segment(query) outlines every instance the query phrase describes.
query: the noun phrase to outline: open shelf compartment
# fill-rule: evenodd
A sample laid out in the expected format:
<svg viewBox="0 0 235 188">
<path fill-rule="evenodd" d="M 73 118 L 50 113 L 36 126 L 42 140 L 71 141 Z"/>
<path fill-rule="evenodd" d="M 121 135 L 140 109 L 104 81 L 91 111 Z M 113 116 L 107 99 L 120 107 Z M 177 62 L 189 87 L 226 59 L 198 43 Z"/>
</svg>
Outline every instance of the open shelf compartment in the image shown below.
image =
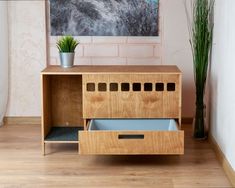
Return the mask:
<svg viewBox="0 0 235 188">
<path fill-rule="evenodd" d="M 46 143 L 78 143 L 78 131 L 82 130 L 83 123 L 82 112 L 82 75 L 42 75 L 42 80 L 43 112 L 42 124 L 43 142 Z"/>
<path fill-rule="evenodd" d="M 78 134 L 78 132 L 84 130 L 83 127 L 52 127 L 50 131 L 46 137 L 45 140 L 45 142 L 71 142 L 78 143 L 79 139 Z"/>
</svg>

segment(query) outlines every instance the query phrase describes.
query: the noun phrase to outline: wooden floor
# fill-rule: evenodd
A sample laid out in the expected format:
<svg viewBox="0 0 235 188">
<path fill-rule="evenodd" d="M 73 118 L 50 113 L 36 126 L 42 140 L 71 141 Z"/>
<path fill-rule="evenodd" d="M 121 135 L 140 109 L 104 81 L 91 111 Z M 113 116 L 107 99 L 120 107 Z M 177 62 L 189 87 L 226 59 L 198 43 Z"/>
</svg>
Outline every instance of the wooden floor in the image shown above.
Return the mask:
<svg viewBox="0 0 235 188">
<path fill-rule="evenodd" d="M 194 141 L 191 137 L 190 129 L 186 130 L 185 147 L 185 156 L 81 156 L 77 155 L 77 144 L 67 145 L 47 145 L 47 154 L 45 157 L 41 155 L 40 136 L 40 126 L 32 125 L 8 125 L 0 128 L 0 188 L 21 188 L 52 187 L 56 188 L 67 187 L 65 188 L 74 187 L 137 187 L 146 188 L 151 187 L 158 188 L 171 187 L 179 188 L 202 187 L 215 187 L 222 188 L 231 186 L 221 167 L 217 161 L 214 153 L 211 147 L 207 141 Z M 190 126 L 184 126 L 185 128 Z"/>
</svg>

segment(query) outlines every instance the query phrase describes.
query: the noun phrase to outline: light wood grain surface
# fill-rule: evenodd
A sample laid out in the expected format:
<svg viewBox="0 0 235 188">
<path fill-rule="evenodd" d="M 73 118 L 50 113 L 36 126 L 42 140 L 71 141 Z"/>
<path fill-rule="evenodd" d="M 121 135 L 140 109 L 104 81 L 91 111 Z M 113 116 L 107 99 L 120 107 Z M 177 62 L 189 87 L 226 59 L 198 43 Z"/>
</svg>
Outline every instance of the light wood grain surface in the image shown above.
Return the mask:
<svg viewBox="0 0 235 188">
<path fill-rule="evenodd" d="M 140 75 L 136 74 L 91 74 L 87 75 L 83 75 L 83 117 L 88 119 L 95 118 L 172 118 L 181 119 L 181 79 L 180 74 L 144 74 Z M 160 83 L 164 84 L 164 91 L 156 91 L 155 83 Z M 168 83 L 175 83 L 175 91 L 167 91 L 167 87 Z M 106 84 L 106 91 L 98 91 L 98 83 Z M 118 91 L 110 91 L 110 83 L 115 83 L 118 87 Z M 95 91 L 87 91 L 87 84 L 95 84 Z M 141 87 L 141 91 L 134 91 L 133 86 L 134 83 L 138 83 Z M 152 86 L 151 91 L 145 91 L 144 86 L 146 84 L 151 84 Z M 122 84 L 129 84 L 128 91 L 122 91 Z"/>
<path fill-rule="evenodd" d="M 182 87 L 181 82 L 180 78 L 181 79 L 180 75 L 175 75 L 170 74 L 166 75 L 163 75 L 162 78 L 164 84 L 165 82 L 165 89 L 163 93 L 163 117 L 168 118 L 175 118 L 179 117 L 180 120 L 181 118 L 181 93 Z M 167 91 L 167 84 L 169 83 L 174 83 L 175 85 L 175 91 Z"/>
<path fill-rule="evenodd" d="M 207 141 L 198 142 L 192 139 L 190 131 L 188 127 L 185 132 L 185 155 L 181 156 L 79 156 L 77 153 L 77 144 L 48 144 L 46 157 L 41 155 L 40 140 L 40 125 L 12 125 L 0 127 L 0 188 L 42 188 L 82 187 L 103 188 L 105 187 L 112 188 L 146 187 L 151 188 L 189 188 L 193 187 L 204 188 L 219 188 L 232 187 L 217 160 L 215 154 L 210 145 Z M 183 126 L 184 130 L 187 127 Z"/>
<path fill-rule="evenodd" d="M 53 65 L 46 67 L 42 72 L 42 74 L 55 74 L 59 75 L 64 74 L 76 75 L 83 74 L 89 74 L 93 73 L 93 74 L 97 73 L 98 74 L 102 73 L 103 74 L 108 74 L 112 73 L 113 74 L 118 73 L 116 74 L 135 73 L 141 74 L 152 73 L 150 72 L 160 74 L 162 73 L 177 74 L 181 73 L 177 66 L 173 65 L 169 65 L 161 66 L 163 65 L 157 66 L 153 66 L 149 65 L 139 66 L 123 65 L 125 66 L 115 65 L 111 66 L 95 65 L 96 66 L 86 65 L 74 66 L 71 68 L 63 68 L 59 66 Z"/>
<path fill-rule="evenodd" d="M 170 155 L 179 154 L 184 154 L 184 131 L 81 131 L 79 134 L 80 141 L 79 142 L 79 154 L 90 154 L 121 155 L 125 154 L 132 155 L 143 155 L 166 154 Z M 134 136 L 138 136 L 133 139 L 128 138 L 129 135 Z M 125 138 L 120 139 L 119 137 L 120 135 Z"/>
<path fill-rule="evenodd" d="M 83 100 L 83 117 L 86 118 L 102 118 L 106 117 L 106 118 L 110 117 L 110 103 L 109 92 L 107 92 L 107 88 L 106 87 L 106 91 L 102 92 L 103 91 L 98 91 L 98 83 L 104 83 L 107 85 L 109 82 L 109 77 L 110 76 L 101 74 L 102 75 L 96 75 L 90 74 L 92 75 L 84 75 L 82 76 L 83 88 L 83 96 L 82 94 Z M 87 91 L 87 84 L 89 84 L 90 83 L 95 84 L 95 91 Z"/>
<path fill-rule="evenodd" d="M 73 76 L 65 75 L 61 76 L 53 75 L 55 76 L 50 76 L 51 82 L 51 95 L 49 100 L 51 100 L 51 110 L 52 122 L 53 126 L 64 126 L 68 127 L 81 126 L 83 125 L 82 112 L 82 77 L 80 76 Z"/>
</svg>

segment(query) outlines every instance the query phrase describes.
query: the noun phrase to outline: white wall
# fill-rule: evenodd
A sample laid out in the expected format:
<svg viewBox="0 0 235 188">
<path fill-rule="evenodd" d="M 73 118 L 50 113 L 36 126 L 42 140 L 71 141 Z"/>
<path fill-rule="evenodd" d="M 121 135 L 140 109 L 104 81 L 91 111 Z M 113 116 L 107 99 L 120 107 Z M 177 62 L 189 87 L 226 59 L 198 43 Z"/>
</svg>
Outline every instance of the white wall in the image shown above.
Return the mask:
<svg viewBox="0 0 235 188">
<path fill-rule="evenodd" d="M 7 9 L 7 1 L 0 1 L 0 125 L 2 124 L 2 120 L 5 114 L 7 105 L 8 85 L 8 28 Z"/>
<path fill-rule="evenodd" d="M 9 25 L 9 37 L 10 78 L 9 104 L 8 105 L 7 116 L 40 116 L 41 112 L 40 107 L 40 72 L 46 65 L 46 38 L 45 15 L 45 2 L 40 0 L 30 1 L 24 0 L 26 1 L 8 1 L 8 5 Z"/>
<path fill-rule="evenodd" d="M 163 57 L 163 64 L 175 64 L 180 68 L 183 73 L 183 92 L 182 109 L 182 113 L 183 117 L 194 117 L 195 97 L 194 87 L 193 72 L 193 64 L 192 59 L 191 48 L 189 42 L 189 36 L 186 17 L 185 12 L 184 4 L 184 0 L 162 0 L 164 3 L 164 26 L 163 31 L 164 29 L 163 52 L 164 52 Z"/>
<path fill-rule="evenodd" d="M 235 171 L 235 116 L 234 112 L 235 108 L 235 45 L 235 24 L 234 20 L 235 16 L 235 0 L 216 0 L 215 13 L 214 43 L 213 50 L 213 55 L 210 79 L 211 87 L 211 133 L 220 147 L 223 152 Z"/>
</svg>

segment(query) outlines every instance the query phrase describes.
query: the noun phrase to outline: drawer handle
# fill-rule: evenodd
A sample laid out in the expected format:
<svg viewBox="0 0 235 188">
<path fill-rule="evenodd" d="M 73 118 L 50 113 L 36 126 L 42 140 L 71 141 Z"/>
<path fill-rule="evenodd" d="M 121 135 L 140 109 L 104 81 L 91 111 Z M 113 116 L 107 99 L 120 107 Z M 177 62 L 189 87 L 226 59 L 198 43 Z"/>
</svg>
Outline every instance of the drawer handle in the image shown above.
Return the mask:
<svg viewBox="0 0 235 188">
<path fill-rule="evenodd" d="M 144 139 L 144 134 L 120 134 L 119 136 L 118 134 L 118 139 Z"/>
</svg>

